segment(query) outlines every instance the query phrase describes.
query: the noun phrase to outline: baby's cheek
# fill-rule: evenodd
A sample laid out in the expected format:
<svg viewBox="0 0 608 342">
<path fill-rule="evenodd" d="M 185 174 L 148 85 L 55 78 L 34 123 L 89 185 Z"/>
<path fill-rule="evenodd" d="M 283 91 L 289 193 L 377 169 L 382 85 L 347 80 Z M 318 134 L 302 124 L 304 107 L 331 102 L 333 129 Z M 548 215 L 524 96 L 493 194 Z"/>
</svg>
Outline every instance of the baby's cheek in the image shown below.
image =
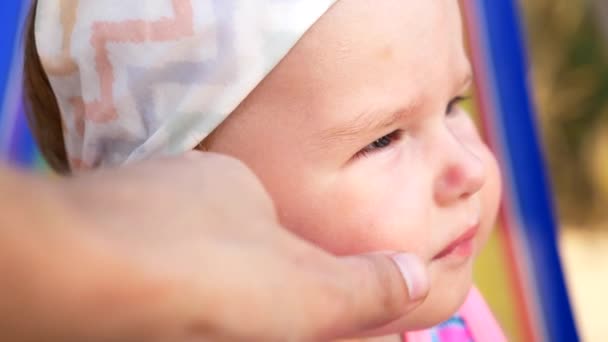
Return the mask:
<svg viewBox="0 0 608 342">
<path fill-rule="evenodd" d="M 423 200 L 421 185 L 423 181 L 413 182 L 405 182 L 401 180 L 396 180 L 390 184 L 376 183 L 364 188 L 353 183 L 345 187 L 346 191 L 339 192 L 337 203 L 342 205 L 332 213 L 344 213 L 340 220 L 336 220 L 334 230 L 344 237 L 341 245 L 345 254 L 353 254 L 380 251 L 404 251 L 426 255 L 430 239 L 429 219 L 430 219 L 428 203 Z M 371 185 L 367 182 L 362 184 Z"/>
</svg>

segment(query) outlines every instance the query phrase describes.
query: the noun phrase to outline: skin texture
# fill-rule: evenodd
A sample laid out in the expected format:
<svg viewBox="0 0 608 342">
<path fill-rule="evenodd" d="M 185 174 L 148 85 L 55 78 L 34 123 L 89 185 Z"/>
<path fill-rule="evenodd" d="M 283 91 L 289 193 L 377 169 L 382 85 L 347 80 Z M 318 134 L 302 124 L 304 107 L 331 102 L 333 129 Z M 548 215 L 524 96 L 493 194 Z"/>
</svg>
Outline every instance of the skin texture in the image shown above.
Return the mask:
<svg viewBox="0 0 608 342">
<path fill-rule="evenodd" d="M 401 333 L 408 328 L 426 328 L 445 320 L 459 308 L 472 284 L 473 256 L 450 256 L 437 260 L 433 258 L 451 242 L 477 223 L 479 228 L 473 240 L 474 256 L 485 243 L 495 219 L 500 193 L 499 173 L 494 157 L 482 141 L 470 117 L 455 104 L 458 97 L 466 95 L 471 82 L 470 63 L 463 47 L 459 8 L 457 1 L 343 0 L 337 3 L 305 36 L 282 62 L 214 133 L 205 144 L 206 149 L 236 157 L 248 165 L 261 180 L 277 206 L 280 222 L 291 231 L 336 255 L 347 255 L 387 250 L 412 251 L 428 264 L 431 283 L 429 295 L 419 308 L 371 334 Z M 389 141 L 386 147 L 376 148 Z"/>
</svg>

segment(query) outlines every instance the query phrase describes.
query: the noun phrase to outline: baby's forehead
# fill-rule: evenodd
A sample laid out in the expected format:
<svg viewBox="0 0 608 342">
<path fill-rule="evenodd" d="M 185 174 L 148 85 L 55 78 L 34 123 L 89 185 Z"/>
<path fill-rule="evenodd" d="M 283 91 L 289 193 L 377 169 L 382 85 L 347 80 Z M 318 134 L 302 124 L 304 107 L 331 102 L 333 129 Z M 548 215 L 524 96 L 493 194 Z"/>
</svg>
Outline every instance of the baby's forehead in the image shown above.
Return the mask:
<svg viewBox="0 0 608 342">
<path fill-rule="evenodd" d="M 316 81 L 323 80 L 328 86 L 334 81 L 338 87 L 343 87 L 361 78 L 381 85 L 392 86 L 385 75 L 392 74 L 400 78 L 401 82 L 420 86 L 421 82 L 442 73 L 463 71 L 458 69 L 468 68 L 468 60 L 464 50 L 460 14 L 456 1 L 388 1 L 374 2 L 373 8 L 368 1 L 340 1 L 324 15 L 300 41 L 285 59 L 297 59 L 293 67 L 300 68 L 310 66 L 307 70 Z"/>
<path fill-rule="evenodd" d="M 336 57 L 343 59 L 358 58 L 402 58 L 406 55 L 415 57 L 432 55 L 446 50 L 457 40 L 461 46 L 461 22 L 458 1 L 412 1 L 390 0 L 384 1 L 344 0 L 338 2 L 312 27 L 299 44 L 313 49 L 324 48 L 331 49 Z"/>
<path fill-rule="evenodd" d="M 363 1 L 345 1 L 334 6 L 300 41 L 275 71 L 274 79 L 282 79 L 282 84 L 291 83 L 289 97 L 306 104 L 308 110 L 304 114 L 307 120 L 312 121 L 316 130 L 325 135 L 332 131 L 338 136 L 343 126 L 353 128 L 374 124 L 382 125 L 376 117 L 383 115 L 403 115 L 425 106 L 436 97 L 445 97 L 447 93 L 457 92 L 470 77 L 470 65 L 463 46 L 460 18 L 457 3 L 450 1 L 427 2 L 401 1 L 379 2 L 372 8 Z"/>
</svg>

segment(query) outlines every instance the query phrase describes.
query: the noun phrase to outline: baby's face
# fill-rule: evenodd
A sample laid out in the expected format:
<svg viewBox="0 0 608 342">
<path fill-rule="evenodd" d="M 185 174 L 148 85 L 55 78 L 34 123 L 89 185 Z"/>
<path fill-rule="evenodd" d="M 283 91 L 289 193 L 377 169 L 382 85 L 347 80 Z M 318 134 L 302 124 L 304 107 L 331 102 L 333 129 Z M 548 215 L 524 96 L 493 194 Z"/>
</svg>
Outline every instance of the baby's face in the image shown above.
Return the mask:
<svg viewBox="0 0 608 342">
<path fill-rule="evenodd" d="M 382 331 L 398 332 L 405 322 L 424 328 L 447 318 L 461 305 L 471 285 L 473 258 L 487 238 L 496 214 L 500 189 L 497 165 L 491 153 L 482 142 L 471 119 L 458 105 L 459 99 L 467 95 L 471 82 L 471 68 L 463 47 L 459 8 L 456 0 L 421 1 L 417 0 L 341 0 L 328 12 L 208 141 L 209 150 L 235 156 L 248 164 L 261 179 L 277 204 L 282 224 L 290 230 L 335 254 L 344 255 L 388 250 L 414 252 L 428 262 L 431 279 L 431 293 L 419 308 Z M 464 236 L 466 240 L 454 247 L 453 242 Z"/>
</svg>

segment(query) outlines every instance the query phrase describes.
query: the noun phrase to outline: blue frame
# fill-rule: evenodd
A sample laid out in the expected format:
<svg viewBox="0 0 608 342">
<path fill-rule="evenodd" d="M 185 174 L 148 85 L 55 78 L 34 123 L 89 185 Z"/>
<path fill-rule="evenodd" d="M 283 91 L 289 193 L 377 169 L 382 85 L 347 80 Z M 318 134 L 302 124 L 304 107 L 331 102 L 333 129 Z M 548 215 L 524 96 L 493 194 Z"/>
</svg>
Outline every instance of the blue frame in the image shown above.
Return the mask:
<svg viewBox="0 0 608 342">
<path fill-rule="evenodd" d="M 551 191 L 539 138 L 535 113 L 529 91 L 528 66 L 525 43 L 522 35 L 518 4 L 516 0 L 474 0 L 483 32 L 478 33 L 484 38 L 482 44 L 486 45 L 485 63 L 489 66 L 488 75 L 492 88 L 488 89 L 495 112 L 493 132 L 498 138 L 497 144 L 498 152 L 502 159 L 511 213 L 517 220 L 513 223 L 522 228 L 525 257 L 529 268 L 526 272 L 532 280 L 539 311 L 538 322 L 543 323 L 542 332 L 546 341 L 575 341 L 579 340 L 559 257 L 556 230 L 557 225 Z"/>
<path fill-rule="evenodd" d="M 3 51 L 0 54 L 0 94 L 5 94 L 8 86 L 11 73 L 11 67 L 13 63 L 15 49 L 20 26 L 22 22 L 23 1 L 5 1 L 0 1 L 0 33 L 0 51 Z M 1 100 L 0 104 L 4 104 L 5 100 Z"/>
<path fill-rule="evenodd" d="M 22 38 L 22 28 L 30 2 L 29 0 L 6 0 L 0 2 L 0 50 L 0 159 L 22 166 L 30 166 L 34 163 L 37 156 L 37 149 L 33 138 L 29 131 L 28 125 L 24 115 L 21 98 Z"/>
</svg>

